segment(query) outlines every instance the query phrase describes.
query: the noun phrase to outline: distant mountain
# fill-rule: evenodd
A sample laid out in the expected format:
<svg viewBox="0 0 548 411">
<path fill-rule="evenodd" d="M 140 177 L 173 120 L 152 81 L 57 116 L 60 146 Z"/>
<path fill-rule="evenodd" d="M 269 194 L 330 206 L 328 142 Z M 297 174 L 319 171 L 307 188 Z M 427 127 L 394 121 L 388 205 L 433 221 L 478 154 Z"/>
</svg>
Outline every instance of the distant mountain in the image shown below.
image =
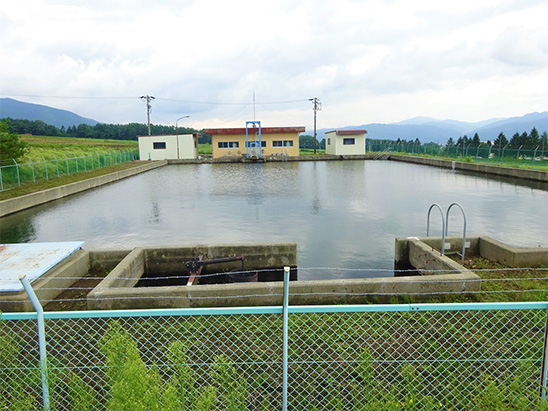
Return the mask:
<svg viewBox="0 0 548 411">
<path fill-rule="evenodd" d="M 66 110 L 58 109 L 42 105 L 23 102 L 9 98 L 0 98 L 0 118 L 24 119 L 29 120 L 40 120 L 48 124 L 58 127 L 65 126 L 66 129 L 70 126 L 76 126 L 80 124 L 95 125 L 98 121 L 91 119 L 82 117 L 72 112 Z"/>
<path fill-rule="evenodd" d="M 364 129 L 368 131 L 367 137 L 373 139 L 397 140 L 398 139 L 413 140 L 417 138 L 423 143 L 434 142 L 443 144 L 451 137 L 455 140 L 465 135 L 471 137 L 477 132 L 482 141 L 495 140 L 500 132 L 504 132 L 509 140 L 514 133 L 530 132 L 534 126 L 540 134 L 548 129 L 548 112 L 541 113 L 532 113 L 519 117 L 490 119 L 478 122 L 464 122 L 453 120 L 439 120 L 427 117 L 417 117 L 395 123 L 385 124 L 373 123 L 339 128 L 343 130 Z M 326 132 L 334 129 L 330 128 L 317 130 L 318 140 L 324 139 Z"/>
</svg>

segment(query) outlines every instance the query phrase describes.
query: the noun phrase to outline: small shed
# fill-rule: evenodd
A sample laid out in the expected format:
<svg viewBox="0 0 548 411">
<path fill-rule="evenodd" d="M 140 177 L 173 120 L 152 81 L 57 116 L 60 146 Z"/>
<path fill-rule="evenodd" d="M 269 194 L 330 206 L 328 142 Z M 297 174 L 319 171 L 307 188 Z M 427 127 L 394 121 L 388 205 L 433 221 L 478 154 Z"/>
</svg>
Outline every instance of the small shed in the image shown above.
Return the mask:
<svg viewBox="0 0 548 411">
<path fill-rule="evenodd" d="M 192 134 L 166 135 L 142 136 L 138 136 L 140 160 L 187 159 L 196 159 L 198 156 L 198 144 L 199 132 Z"/>
<path fill-rule="evenodd" d="M 326 154 L 339 155 L 350 155 L 365 154 L 365 147 L 367 130 L 336 130 L 325 133 L 326 145 Z"/>
</svg>

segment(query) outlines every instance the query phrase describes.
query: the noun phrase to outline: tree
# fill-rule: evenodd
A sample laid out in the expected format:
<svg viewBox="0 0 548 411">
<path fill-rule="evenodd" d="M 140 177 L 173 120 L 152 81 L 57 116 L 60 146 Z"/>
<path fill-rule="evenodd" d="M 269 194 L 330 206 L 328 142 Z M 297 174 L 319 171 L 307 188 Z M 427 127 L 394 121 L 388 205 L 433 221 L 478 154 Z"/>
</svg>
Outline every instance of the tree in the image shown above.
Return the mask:
<svg viewBox="0 0 548 411">
<path fill-rule="evenodd" d="M 28 144 L 25 142 L 20 140 L 19 134 L 9 133 L 8 131 L 9 125 L 8 121 L 0 121 L 0 161 L 9 161 L 13 159 L 17 160 L 25 155 L 29 151 Z"/>
<path fill-rule="evenodd" d="M 473 137 L 471 142 L 472 144 L 472 146 L 476 147 L 480 146 L 481 141 L 480 140 L 479 136 L 476 132 Z"/>
<path fill-rule="evenodd" d="M 497 139 L 494 140 L 493 145 L 494 147 L 501 148 L 507 145 L 508 143 L 508 141 L 504 133 L 502 132 L 498 135 Z"/>
<path fill-rule="evenodd" d="M 304 149 L 313 149 L 314 147 L 314 137 L 310 135 L 300 135 L 299 138 L 299 148 Z"/>
<path fill-rule="evenodd" d="M 447 147 L 451 147 L 455 145 L 454 141 L 452 137 L 450 137 L 447 142 Z"/>
<path fill-rule="evenodd" d="M 538 132 L 536 128 L 534 127 L 531 131 L 530 135 L 529 136 L 531 147 L 535 147 L 539 145 L 540 141 L 540 137 Z"/>
</svg>

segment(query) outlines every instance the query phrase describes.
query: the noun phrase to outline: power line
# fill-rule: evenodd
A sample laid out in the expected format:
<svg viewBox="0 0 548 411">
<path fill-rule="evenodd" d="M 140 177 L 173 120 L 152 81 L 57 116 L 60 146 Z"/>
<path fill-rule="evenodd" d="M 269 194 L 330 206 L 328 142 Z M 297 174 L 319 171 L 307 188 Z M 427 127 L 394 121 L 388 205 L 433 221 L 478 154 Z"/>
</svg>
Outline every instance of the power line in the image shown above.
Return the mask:
<svg viewBox="0 0 548 411">
<path fill-rule="evenodd" d="M 0 94 L 8 97 L 22 97 L 41 98 L 45 98 L 68 99 L 78 99 L 101 100 L 131 100 L 139 98 L 137 97 L 127 97 L 105 96 L 63 96 L 47 95 L 49 96 L 42 95 L 38 95 L 16 94 Z"/>
</svg>

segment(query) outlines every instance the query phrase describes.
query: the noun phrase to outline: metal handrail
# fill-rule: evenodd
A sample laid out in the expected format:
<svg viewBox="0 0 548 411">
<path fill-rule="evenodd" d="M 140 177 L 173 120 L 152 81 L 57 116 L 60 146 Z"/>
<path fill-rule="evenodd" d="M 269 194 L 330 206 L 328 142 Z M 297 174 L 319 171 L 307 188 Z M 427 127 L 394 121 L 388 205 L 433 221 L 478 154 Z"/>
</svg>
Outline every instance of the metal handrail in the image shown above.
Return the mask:
<svg viewBox="0 0 548 411">
<path fill-rule="evenodd" d="M 463 231 L 462 248 L 462 252 L 461 257 L 464 262 L 465 257 L 466 239 L 466 216 L 463 208 L 459 203 L 453 202 L 448 208 L 446 214 L 446 228 L 445 226 L 446 232 L 445 231 L 446 236 L 448 233 L 448 229 L 449 215 L 450 209 L 454 206 L 458 206 L 460 209 L 462 213 L 463 217 Z"/>
<path fill-rule="evenodd" d="M 441 254 L 444 255 L 445 251 L 445 234 L 446 230 L 445 225 L 445 220 L 444 216 L 443 211 L 439 204 L 435 203 L 430 206 L 430 207 L 427 214 L 427 227 L 426 234 L 427 238 L 429 236 L 430 216 L 431 210 L 435 207 L 440 210 L 442 221 L 442 239 L 441 250 Z"/>
</svg>

